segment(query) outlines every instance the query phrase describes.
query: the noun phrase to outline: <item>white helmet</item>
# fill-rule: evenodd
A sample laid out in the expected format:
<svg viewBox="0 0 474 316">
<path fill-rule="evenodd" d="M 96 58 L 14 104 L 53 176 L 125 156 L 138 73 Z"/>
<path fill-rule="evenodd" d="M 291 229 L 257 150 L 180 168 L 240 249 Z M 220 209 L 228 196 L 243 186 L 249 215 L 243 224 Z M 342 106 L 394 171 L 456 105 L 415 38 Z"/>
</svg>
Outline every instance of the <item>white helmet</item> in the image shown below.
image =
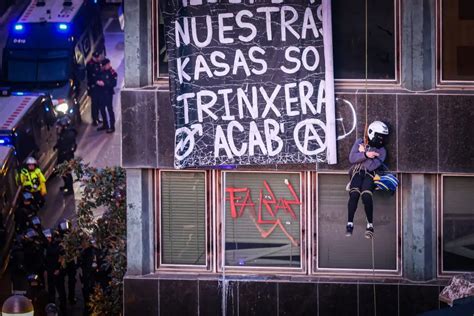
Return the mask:
<svg viewBox="0 0 474 316">
<path fill-rule="evenodd" d="M 376 132 L 377 133 L 381 135 L 387 135 L 389 134 L 389 130 L 386 124 L 380 121 L 373 121 L 368 127 L 368 136 L 369 140 L 373 140 L 375 136 Z"/>
<path fill-rule="evenodd" d="M 25 162 L 26 165 L 31 165 L 29 164 L 37 165 L 37 163 L 36 159 L 32 157 L 28 157 Z"/>
</svg>

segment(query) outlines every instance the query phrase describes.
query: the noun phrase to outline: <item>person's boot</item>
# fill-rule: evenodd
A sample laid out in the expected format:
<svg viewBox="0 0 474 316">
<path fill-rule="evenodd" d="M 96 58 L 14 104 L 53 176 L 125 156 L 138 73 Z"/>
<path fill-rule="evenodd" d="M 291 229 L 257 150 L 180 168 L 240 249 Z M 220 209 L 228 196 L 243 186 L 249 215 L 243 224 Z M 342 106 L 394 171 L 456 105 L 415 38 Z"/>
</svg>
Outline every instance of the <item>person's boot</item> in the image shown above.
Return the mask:
<svg viewBox="0 0 474 316">
<path fill-rule="evenodd" d="M 107 129 L 106 133 L 110 133 L 108 134 L 113 133 L 115 132 L 115 128 L 112 127 L 112 128 Z"/>
<path fill-rule="evenodd" d="M 370 239 L 372 239 L 374 235 L 374 229 L 372 224 L 368 224 L 366 230 L 365 234 L 365 238 Z"/>
<path fill-rule="evenodd" d="M 97 131 L 101 131 L 109 129 L 106 127 L 108 126 L 102 125 L 101 127 L 97 128 Z"/>
<path fill-rule="evenodd" d="M 64 188 L 63 193 L 65 195 L 69 195 L 74 194 L 74 192 L 73 188 Z"/>
<path fill-rule="evenodd" d="M 352 236 L 353 230 L 354 227 L 352 223 L 348 223 L 346 226 L 346 234 L 344 234 L 348 237 Z"/>
<path fill-rule="evenodd" d="M 97 120 L 95 120 L 92 122 L 92 126 L 98 126 L 98 124 Z"/>
</svg>

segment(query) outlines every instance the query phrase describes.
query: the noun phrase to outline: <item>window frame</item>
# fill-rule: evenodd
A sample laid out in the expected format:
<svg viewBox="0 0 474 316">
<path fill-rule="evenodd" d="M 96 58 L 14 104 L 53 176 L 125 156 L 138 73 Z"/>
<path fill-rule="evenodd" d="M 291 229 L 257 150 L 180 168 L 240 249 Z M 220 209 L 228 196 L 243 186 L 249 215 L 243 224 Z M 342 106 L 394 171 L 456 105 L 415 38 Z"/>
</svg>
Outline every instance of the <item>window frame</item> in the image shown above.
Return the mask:
<svg viewBox="0 0 474 316">
<path fill-rule="evenodd" d="M 397 174 L 400 184 L 395 196 L 396 200 L 396 266 L 396 270 L 374 269 L 319 268 L 318 247 L 319 243 L 317 222 L 319 211 L 318 199 L 319 175 L 347 175 L 342 171 L 330 171 L 300 170 L 296 171 L 286 170 L 222 170 L 214 169 L 210 170 L 194 169 L 179 170 L 166 168 L 155 170 L 155 220 L 154 227 L 155 273 L 197 273 L 201 275 L 217 276 L 224 274 L 237 276 L 256 275 L 271 275 L 275 277 L 315 278 L 326 277 L 369 277 L 375 279 L 399 279 L 403 277 L 403 236 L 402 232 L 403 214 L 403 193 L 401 189 L 403 185 L 403 174 Z M 221 262 L 225 262 L 225 224 L 223 216 L 225 209 L 225 189 L 227 173 L 263 173 L 298 174 L 300 181 L 300 198 L 302 202 L 300 216 L 300 267 L 293 267 L 224 266 Z M 206 244 L 206 265 L 175 264 L 162 264 L 161 221 L 161 172 L 200 172 L 205 174 L 206 206 L 205 220 Z M 437 277 L 447 277 L 446 274 Z M 438 215 L 438 228 L 440 220 Z"/>
<path fill-rule="evenodd" d="M 220 273 L 243 274 L 249 273 L 256 274 L 299 275 L 307 275 L 308 269 L 306 261 L 308 253 L 307 249 L 308 247 L 308 222 L 307 218 L 308 192 L 309 189 L 305 183 L 309 173 L 305 171 L 275 171 L 247 170 L 245 171 L 221 171 L 219 175 L 220 183 L 218 187 L 219 191 L 217 195 L 219 202 L 217 209 L 217 222 L 220 228 L 217 234 L 218 242 L 216 243 L 217 249 L 217 267 L 216 272 Z M 222 214 L 225 214 L 225 199 L 226 177 L 226 173 L 234 173 L 243 174 L 248 173 L 295 174 L 299 174 L 300 184 L 300 198 L 302 202 L 300 209 L 300 266 L 292 268 L 276 267 L 241 266 L 228 266 L 223 264 L 225 261 L 225 221 Z"/>
<path fill-rule="evenodd" d="M 445 89 L 457 89 L 461 88 L 466 89 L 474 89 L 474 79 L 470 81 L 468 80 L 443 80 L 443 67 L 442 44 L 443 12 L 442 13 L 443 5 L 443 0 L 436 0 L 435 17 L 436 15 L 436 36 L 436 47 L 435 51 L 436 65 L 436 88 Z"/>
<path fill-rule="evenodd" d="M 401 12 L 401 0 L 393 0 L 394 6 L 394 29 L 395 59 L 395 79 L 367 79 L 363 78 L 359 79 L 334 79 L 336 89 L 354 88 L 361 89 L 367 87 L 371 89 L 397 88 L 401 88 L 401 51 L 402 47 L 401 30 L 402 19 Z"/>
<path fill-rule="evenodd" d="M 474 174 L 460 173 L 442 173 L 437 178 L 437 182 L 438 186 L 437 191 L 438 195 L 437 216 L 437 227 L 438 231 L 437 236 L 437 249 L 438 253 L 437 256 L 438 260 L 437 269 L 437 277 L 441 279 L 451 278 L 456 275 L 470 273 L 466 271 L 448 271 L 444 270 L 444 226 L 444 177 L 470 177 L 474 178 Z"/>
<path fill-rule="evenodd" d="M 400 181 L 400 184 L 395 193 L 396 203 L 396 248 L 396 270 L 378 269 L 360 269 L 338 268 L 319 268 L 319 258 L 318 253 L 319 239 L 318 226 L 319 204 L 318 200 L 319 194 L 319 175 L 347 175 L 346 172 L 326 172 L 318 172 L 314 174 L 313 184 L 314 190 L 314 208 L 314 217 L 311 222 L 314 239 L 312 241 L 312 251 L 311 262 L 313 270 L 312 275 L 325 276 L 331 275 L 334 276 L 351 276 L 374 277 L 378 278 L 385 277 L 403 277 L 403 248 L 403 243 L 402 224 L 403 220 L 402 203 L 402 196 L 403 178 L 402 174 L 395 174 Z M 345 221 L 340 224 L 343 225 Z"/>
<path fill-rule="evenodd" d="M 163 83 L 169 83 L 169 75 L 160 75 L 159 56 L 159 26 L 160 28 L 159 19 L 159 0 L 153 0 L 151 5 L 152 9 L 151 17 L 152 21 L 151 26 L 152 27 L 151 34 L 152 37 L 151 40 L 152 76 L 152 81 L 154 84 Z"/>
<path fill-rule="evenodd" d="M 395 33 L 394 37 L 395 51 L 395 79 L 371 79 L 365 80 L 365 78 L 355 79 L 334 79 L 335 87 L 339 89 L 350 88 L 363 88 L 367 86 L 371 89 L 378 88 L 382 89 L 387 88 L 401 88 L 401 51 L 402 45 L 401 34 L 401 0 L 393 0 L 394 4 L 394 29 Z M 159 64 L 159 37 L 158 39 L 159 17 L 159 0 L 152 0 L 152 28 L 151 32 L 152 36 L 151 45 L 152 51 L 151 55 L 152 59 L 152 80 L 154 84 L 160 84 L 168 82 L 169 76 L 160 75 Z"/>
<path fill-rule="evenodd" d="M 155 222 L 155 241 L 154 245 L 155 253 L 155 271 L 190 271 L 207 272 L 211 270 L 211 265 L 210 236 L 210 230 L 213 229 L 210 220 L 210 216 L 209 207 L 210 203 L 209 198 L 210 197 L 209 190 L 209 173 L 205 170 L 186 170 L 164 169 L 155 170 L 156 178 L 155 200 L 156 202 L 155 215 L 156 213 Z M 176 264 L 167 264 L 162 262 L 162 245 L 161 230 L 162 232 L 161 223 L 162 223 L 161 216 L 161 181 L 163 172 L 174 172 L 181 173 L 185 172 L 192 173 L 203 173 L 205 178 L 205 242 L 206 256 L 204 265 Z"/>
</svg>

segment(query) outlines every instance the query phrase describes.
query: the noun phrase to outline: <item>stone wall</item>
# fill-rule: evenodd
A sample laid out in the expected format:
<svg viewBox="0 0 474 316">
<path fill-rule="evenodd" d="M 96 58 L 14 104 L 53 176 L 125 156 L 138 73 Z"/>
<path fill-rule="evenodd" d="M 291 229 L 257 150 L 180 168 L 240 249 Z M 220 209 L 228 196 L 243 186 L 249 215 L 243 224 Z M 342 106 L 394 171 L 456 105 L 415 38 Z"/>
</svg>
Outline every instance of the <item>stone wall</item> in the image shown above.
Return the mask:
<svg viewBox="0 0 474 316">
<path fill-rule="evenodd" d="M 436 285 L 415 285 L 399 283 L 375 285 L 375 301 L 373 284 L 364 283 L 333 283 L 317 282 L 313 283 L 289 282 L 275 282 L 227 280 L 223 296 L 222 280 L 202 280 L 139 278 L 126 278 L 125 283 L 125 316 L 140 315 L 178 315 L 182 316 L 193 315 L 224 315 L 233 316 L 256 315 L 304 315 L 319 316 L 350 315 L 374 315 L 374 304 L 377 315 L 392 316 L 402 315 L 407 316 L 416 315 L 426 311 L 439 309 L 448 306 L 438 300 L 438 296 L 443 287 Z"/>
<path fill-rule="evenodd" d="M 369 123 L 374 120 L 381 120 L 389 124 L 391 131 L 388 147 L 388 158 L 386 162 L 390 169 L 402 173 L 444 173 L 448 172 L 467 173 L 474 173 L 474 145 L 470 138 L 474 133 L 474 95 L 451 94 L 441 93 L 420 94 L 388 91 L 369 92 L 368 99 L 367 119 Z M 169 91 L 157 88 L 144 90 L 138 89 L 124 89 L 121 94 L 122 102 L 123 132 L 123 166 L 127 168 L 172 168 L 174 148 L 174 117 L 169 98 Z M 355 139 L 363 136 L 365 121 L 365 93 L 346 92 L 337 94 L 336 112 L 338 136 L 343 138 L 338 141 L 338 165 L 317 164 L 316 170 L 326 171 L 330 170 L 343 171 L 349 169 L 348 154 Z M 305 166 L 300 164 L 299 168 L 314 170 L 315 164 Z M 355 126 L 354 130 L 349 134 L 347 133 Z M 278 169 L 285 169 L 283 165 Z M 354 121 L 354 111 L 356 116 Z"/>
</svg>

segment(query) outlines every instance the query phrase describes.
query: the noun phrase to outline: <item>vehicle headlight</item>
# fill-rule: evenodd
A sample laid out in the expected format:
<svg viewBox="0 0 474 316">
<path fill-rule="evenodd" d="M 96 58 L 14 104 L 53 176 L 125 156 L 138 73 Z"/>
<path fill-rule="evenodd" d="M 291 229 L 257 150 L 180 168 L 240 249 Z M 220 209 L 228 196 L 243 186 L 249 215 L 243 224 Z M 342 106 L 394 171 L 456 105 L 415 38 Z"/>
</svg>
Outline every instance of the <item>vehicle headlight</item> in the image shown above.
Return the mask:
<svg viewBox="0 0 474 316">
<path fill-rule="evenodd" d="M 64 114 L 66 114 L 69 108 L 68 104 L 67 102 L 63 102 L 61 103 L 60 103 L 55 106 L 55 110 L 58 112 L 60 112 Z"/>
</svg>

